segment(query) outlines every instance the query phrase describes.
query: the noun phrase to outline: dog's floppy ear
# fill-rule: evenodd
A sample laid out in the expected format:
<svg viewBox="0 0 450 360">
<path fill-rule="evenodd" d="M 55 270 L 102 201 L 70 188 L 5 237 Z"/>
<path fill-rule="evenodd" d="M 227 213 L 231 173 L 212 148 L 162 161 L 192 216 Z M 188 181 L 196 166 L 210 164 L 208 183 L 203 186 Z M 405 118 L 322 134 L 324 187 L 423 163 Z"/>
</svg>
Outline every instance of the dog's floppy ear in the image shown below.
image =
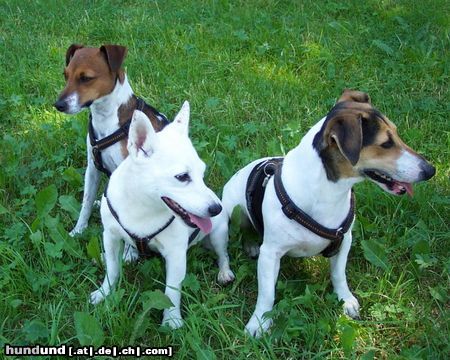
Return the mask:
<svg viewBox="0 0 450 360">
<path fill-rule="evenodd" d="M 337 103 L 343 102 L 346 101 L 352 101 L 362 103 L 369 103 L 370 105 L 371 101 L 370 98 L 368 94 L 361 91 L 354 90 L 348 89 L 344 89 L 344 90 L 341 96 L 338 100 Z"/>
<path fill-rule="evenodd" d="M 185 101 L 182 106 L 172 123 L 174 127 L 176 127 L 182 135 L 183 134 L 188 135 L 189 126 L 190 112 L 190 106 L 188 101 Z"/>
<path fill-rule="evenodd" d="M 362 144 L 362 125 L 361 123 L 362 119 L 361 115 L 354 112 L 347 114 L 339 114 L 328 121 L 324 134 L 324 139 L 327 143 L 328 146 L 333 146 L 335 143 L 344 157 L 354 166 L 359 160 Z"/>
<path fill-rule="evenodd" d="M 158 139 L 155 131 L 148 117 L 142 112 L 136 109 L 133 114 L 132 120 L 129 131 L 128 144 L 127 148 L 129 153 L 133 158 L 144 157 L 148 157 L 152 155 L 156 148 L 158 143 Z"/>
<path fill-rule="evenodd" d="M 66 66 L 68 65 L 76 50 L 77 50 L 84 47 L 85 46 L 77 44 L 74 44 L 70 45 L 66 52 Z"/>
<path fill-rule="evenodd" d="M 121 67 L 126 56 L 127 52 L 127 48 L 123 46 L 117 45 L 102 45 L 99 50 L 105 55 L 106 59 L 111 71 L 117 73 L 120 82 L 123 83 L 125 75 L 123 70 Z"/>
</svg>

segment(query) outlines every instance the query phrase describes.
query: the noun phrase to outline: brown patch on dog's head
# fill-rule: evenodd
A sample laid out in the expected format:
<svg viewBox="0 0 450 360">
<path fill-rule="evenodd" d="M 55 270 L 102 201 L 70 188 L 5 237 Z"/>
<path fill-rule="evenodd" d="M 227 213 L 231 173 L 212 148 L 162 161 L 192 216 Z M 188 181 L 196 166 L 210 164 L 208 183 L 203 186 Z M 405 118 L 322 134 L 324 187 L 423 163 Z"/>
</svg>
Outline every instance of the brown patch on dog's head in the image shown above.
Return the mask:
<svg viewBox="0 0 450 360">
<path fill-rule="evenodd" d="M 67 49 L 66 54 L 66 66 L 68 65 L 76 50 L 77 50 L 84 47 L 85 46 L 77 44 L 73 44 Z"/>
<path fill-rule="evenodd" d="M 416 153 L 404 143 L 398 135 L 396 126 L 388 118 L 373 107 L 367 94 L 357 91 L 345 90 L 343 94 L 328 115 L 321 129 L 316 135 L 313 141 L 313 146 L 318 152 L 324 166 L 328 180 L 335 182 L 342 178 L 367 177 L 381 186 L 384 190 L 397 195 L 407 192 L 412 194 L 411 183 L 428 179 L 434 175 L 434 168 L 422 157 Z"/>
<path fill-rule="evenodd" d="M 337 103 L 348 101 L 363 103 L 367 103 L 370 104 L 371 102 L 370 98 L 368 94 L 357 90 L 345 89 L 344 90 L 342 94 L 338 100 Z"/>
<path fill-rule="evenodd" d="M 392 141 L 395 145 L 397 137 L 395 125 L 371 105 L 369 96 L 363 92 L 345 89 L 337 103 L 329 113 L 321 130 L 314 139 L 314 146 L 318 151 L 327 173 L 328 180 L 335 181 L 344 178 L 360 176 L 358 169 L 362 162 L 366 162 L 368 158 L 383 158 L 387 160 L 391 159 L 395 160 L 399 155 L 394 145 L 388 154 L 386 147 L 391 144 L 386 141 Z M 384 148 L 380 145 L 384 143 Z"/>
<path fill-rule="evenodd" d="M 117 45 L 104 45 L 100 47 L 100 51 L 104 53 L 111 71 L 111 72 L 116 73 L 118 78 L 121 83 L 123 83 L 125 74 L 122 68 L 123 61 L 126 56 L 127 52 L 127 48 L 123 46 Z"/>
<path fill-rule="evenodd" d="M 112 92 L 116 84 L 117 78 L 122 84 L 125 77 L 125 73 L 121 67 L 127 51 L 125 47 L 117 45 L 104 45 L 99 48 L 86 47 L 76 44 L 72 44 L 68 49 L 66 53 L 66 66 L 64 70 L 64 74 L 66 81 L 66 85 L 61 93 L 57 102 L 63 105 L 64 100 L 75 93 L 78 100 L 78 108 L 88 107 L 95 100 Z M 63 106 L 57 110 L 65 111 Z"/>
</svg>

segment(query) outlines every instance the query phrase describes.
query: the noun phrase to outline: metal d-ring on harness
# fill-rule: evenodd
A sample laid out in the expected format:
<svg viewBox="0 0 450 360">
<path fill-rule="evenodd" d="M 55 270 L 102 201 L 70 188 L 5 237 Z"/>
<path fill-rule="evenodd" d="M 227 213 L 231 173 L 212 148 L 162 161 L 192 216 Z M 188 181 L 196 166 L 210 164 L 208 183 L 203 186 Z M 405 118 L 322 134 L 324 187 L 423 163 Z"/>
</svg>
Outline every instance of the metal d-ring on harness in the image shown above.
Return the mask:
<svg viewBox="0 0 450 360">
<path fill-rule="evenodd" d="M 153 257 L 155 255 L 159 254 L 149 248 L 149 242 L 155 237 L 169 227 L 175 219 L 175 217 L 173 214 L 169 219 L 164 225 L 154 232 L 144 237 L 140 237 L 128 230 L 121 222 L 117 213 L 114 209 L 110 201 L 107 196 L 107 187 L 104 194 L 109 210 L 115 219 L 121 227 L 134 241 L 140 257 L 147 258 Z M 196 238 L 201 229 L 197 228 L 190 236 L 188 240 L 188 245 Z"/>
<path fill-rule="evenodd" d="M 262 162 L 255 166 L 252 171 L 247 182 L 247 189 L 246 193 L 247 203 L 247 207 L 251 217 L 252 222 L 258 232 L 262 235 L 264 228 L 262 212 L 261 207 L 266 185 L 270 177 L 274 175 L 274 185 L 276 194 L 282 206 L 283 213 L 290 219 L 295 221 L 312 232 L 319 236 L 332 241 L 321 253 L 324 257 L 331 257 L 338 253 L 345 234 L 350 228 L 354 218 L 355 212 L 355 199 L 353 190 L 351 194 L 350 209 L 345 219 L 337 229 L 332 229 L 325 227 L 317 222 L 292 202 L 285 189 L 281 179 L 282 166 L 283 158 L 273 158 Z"/>
<path fill-rule="evenodd" d="M 132 118 L 128 119 L 122 126 L 113 133 L 99 140 L 95 139 L 95 133 L 92 122 L 92 116 L 93 115 L 89 114 L 89 124 L 88 131 L 90 142 L 92 149 L 93 160 L 96 168 L 110 177 L 111 173 L 108 169 L 105 168 L 103 162 L 101 152 L 105 149 L 114 144 L 128 137 L 129 130 Z M 142 98 L 136 97 L 136 109 L 142 111 L 143 111 L 146 106 L 150 108 L 157 117 L 164 122 L 169 123 L 166 117 L 151 106 L 145 103 L 145 102 Z"/>
</svg>

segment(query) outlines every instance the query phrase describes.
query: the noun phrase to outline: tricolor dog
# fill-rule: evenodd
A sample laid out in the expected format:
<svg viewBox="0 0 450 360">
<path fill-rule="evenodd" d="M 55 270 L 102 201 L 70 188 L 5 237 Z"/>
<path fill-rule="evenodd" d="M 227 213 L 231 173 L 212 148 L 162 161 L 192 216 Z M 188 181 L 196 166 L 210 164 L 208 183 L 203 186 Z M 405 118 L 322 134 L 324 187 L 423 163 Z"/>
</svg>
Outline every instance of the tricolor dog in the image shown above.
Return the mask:
<svg viewBox="0 0 450 360">
<path fill-rule="evenodd" d="M 110 181 L 101 202 L 101 214 L 104 230 L 103 234 L 106 268 L 106 276 L 100 289 L 91 293 L 91 302 L 96 304 L 109 294 L 119 275 L 119 255 L 122 239 L 130 246 L 148 254 L 150 250 L 158 252 L 164 257 L 166 264 L 166 294 L 175 306 L 164 311 L 163 323 L 175 329 L 183 324 L 180 309 L 180 288 L 186 272 L 186 255 L 188 247 L 204 238 L 210 232 L 210 241 L 219 258 L 219 282 L 224 283 L 234 280 L 234 276 L 229 267 L 227 251 L 227 216 L 221 213 L 222 208 L 219 198 L 205 185 L 203 180 L 205 165 L 196 152 L 188 136 L 189 105 L 186 101 L 176 118 L 160 132 L 156 133 L 145 114 L 135 110 L 130 128 L 128 142 L 128 156 L 111 175 Z M 213 226 L 217 218 L 224 217 L 217 226 Z"/>
<path fill-rule="evenodd" d="M 168 122 L 165 116 L 139 98 L 134 95 L 122 66 L 127 51 L 125 47 L 117 45 L 104 45 L 99 48 L 86 47 L 74 44 L 68 48 L 66 55 L 66 66 L 64 70 L 66 85 L 54 105 L 59 111 L 69 114 L 76 114 L 86 107 L 90 110 L 89 133 L 87 139 L 87 169 L 85 174 L 84 193 L 79 219 L 71 232 L 72 236 L 82 232 L 87 226 L 97 192 L 100 178 L 100 172 L 104 172 L 109 176 L 128 155 L 127 144 L 126 140 L 132 115 L 135 109 L 139 109 L 145 113 L 156 131 L 160 131 Z"/>
<path fill-rule="evenodd" d="M 373 107 L 367 94 L 357 91 L 345 90 L 336 104 L 327 115 L 309 130 L 297 147 L 287 153 L 284 158 L 267 158 L 254 161 L 235 174 L 225 186 L 222 200 L 225 212 L 229 215 L 235 206 L 239 206 L 246 217 L 263 236 L 263 242 L 259 250 L 258 269 L 258 294 L 256 307 L 246 327 L 246 331 L 253 336 L 259 336 L 270 328 L 271 320 L 263 315 L 272 309 L 275 297 L 275 288 L 282 256 L 307 257 L 321 254 L 330 258 L 332 284 L 339 299 L 344 301 L 344 312 L 353 318 L 359 317 L 359 303 L 348 287 L 345 270 L 352 239 L 351 230 L 354 218 L 354 198 L 352 190 L 353 185 L 365 179 L 371 180 L 387 192 L 395 195 L 412 194 L 412 183 L 430 179 L 435 173 L 434 167 L 405 144 L 399 137 L 396 127 L 388 118 Z"/>
</svg>

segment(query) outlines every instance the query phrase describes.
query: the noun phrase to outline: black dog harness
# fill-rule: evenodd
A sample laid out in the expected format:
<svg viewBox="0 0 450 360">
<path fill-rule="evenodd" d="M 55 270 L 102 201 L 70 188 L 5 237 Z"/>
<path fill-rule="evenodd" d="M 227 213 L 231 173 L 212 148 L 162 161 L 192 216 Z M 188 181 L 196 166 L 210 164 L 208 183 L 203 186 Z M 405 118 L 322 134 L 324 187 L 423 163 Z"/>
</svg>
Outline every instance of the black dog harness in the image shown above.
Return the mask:
<svg viewBox="0 0 450 360">
<path fill-rule="evenodd" d="M 149 248 L 149 244 L 150 240 L 151 240 L 171 225 L 175 218 L 173 214 L 166 223 L 160 228 L 151 234 L 144 237 L 140 237 L 126 229 L 121 222 L 117 213 L 112 206 L 110 201 L 107 196 L 107 188 L 104 194 L 108 207 L 111 213 L 115 219 L 122 228 L 134 241 L 140 257 L 149 258 L 159 254 L 159 253 Z M 188 245 L 196 238 L 200 231 L 198 226 L 190 236 L 188 240 Z"/>
<path fill-rule="evenodd" d="M 109 177 L 112 173 L 104 167 L 101 151 L 120 141 L 128 137 L 129 130 L 132 118 L 128 119 L 122 126 L 113 133 L 99 140 L 96 140 L 93 126 L 92 121 L 92 113 L 89 116 L 89 124 L 88 131 L 90 142 L 92 149 L 93 160 L 96 168 L 100 171 L 104 173 Z M 163 114 L 158 112 L 155 108 L 145 103 L 145 102 L 142 98 L 136 97 L 137 104 L 136 105 L 136 109 L 142 111 L 146 105 L 148 107 L 155 113 L 156 116 L 167 124 L 169 123 L 167 119 Z"/>
<path fill-rule="evenodd" d="M 282 182 L 281 177 L 283 158 L 273 158 L 264 161 L 258 164 L 252 169 L 247 182 L 246 192 L 247 208 L 254 226 L 260 235 L 263 235 L 264 229 L 262 210 L 262 203 L 264 196 L 266 186 L 269 179 L 274 175 L 274 185 L 276 194 L 281 204 L 283 213 L 290 219 L 295 221 L 317 235 L 332 241 L 321 253 L 325 257 L 335 256 L 338 252 L 345 234 L 349 230 L 354 218 L 355 210 L 355 198 L 352 190 L 349 211 L 345 219 L 337 229 L 332 229 L 322 226 L 303 211 L 291 200 L 286 191 Z"/>
</svg>

